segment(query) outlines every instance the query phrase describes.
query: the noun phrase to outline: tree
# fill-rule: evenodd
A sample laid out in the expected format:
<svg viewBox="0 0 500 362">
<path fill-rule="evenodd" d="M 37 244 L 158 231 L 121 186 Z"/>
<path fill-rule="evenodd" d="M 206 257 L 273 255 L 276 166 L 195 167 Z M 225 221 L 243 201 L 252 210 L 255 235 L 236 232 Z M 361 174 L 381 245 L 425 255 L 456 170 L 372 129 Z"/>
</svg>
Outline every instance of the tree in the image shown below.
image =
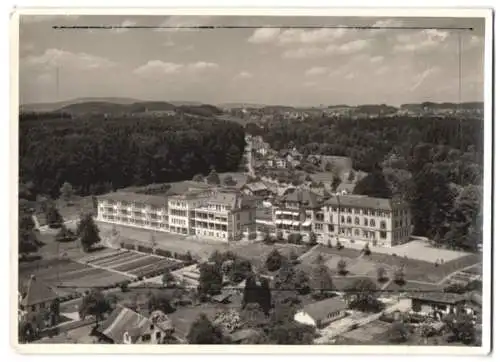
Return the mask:
<svg viewBox="0 0 500 362">
<path fill-rule="evenodd" d="M 223 279 L 220 269 L 216 263 L 212 262 L 208 262 L 200 265 L 200 273 L 198 289 L 199 294 L 204 295 L 214 295 L 220 293 L 222 287 L 222 283 Z"/>
<path fill-rule="evenodd" d="M 362 253 L 367 256 L 371 254 L 371 249 L 370 251 L 369 245 L 367 242 L 362 250 Z"/>
<path fill-rule="evenodd" d="M 232 264 L 228 274 L 230 279 L 233 283 L 239 283 L 244 280 L 249 276 L 252 271 L 252 266 L 249 260 L 243 259 L 238 257 Z"/>
<path fill-rule="evenodd" d="M 298 233 L 288 234 L 288 243 L 293 244 L 300 244 L 302 239 L 302 235 Z"/>
<path fill-rule="evenodd" d="M 80 242 L 84 251 L 87 252 L 91 249 L 93 245 L 98 243 L 102 240 L 99 235 L 99 230 L 97 226 L 94 221 L 92 214 L 88 213 L 90 214 L 85 214 L 81 216 L 80 220 L 77 226 L 77 233 L 76 233 L 80 240 Z"/>
<path fill-rule="evenodd" d="M 218 173 L 214 170 L 216 169 L 212 169 L 206 179 L 207 183 L 211 185 L 220 185 L 220 179 Z"/>
<path fill-rule="evenodd" d="M 228 341 L 224 336 L 222 330 L 218 327 L 211 323 L 205 314 L 200 314 L 199 316 L 192 324 L 187 335 L 187 339 L 189 344 L 223 344 Z"/>
<path fill-rule="evenodd" d="M 223 181 L 224 185 L 229 186 L 235 186 L 237 183 L 230 175 L 226 175 L 228 176 L 225 176 Z"/>
<path fill-rule="evenodd" d="M 334 175 L 331 182 L 330 186 L 332 191 L 338 190 L 337 189 L 338 187 L 342 182 L 338 175 Z"/>
<path fill-rule="evenodd" d="M 170 299 L 164 292 L 157 291 L 155 292 L 149 292 L 147 298 L 148 298 L 147 303 L 149 314 L 157 310 L 161 311 L 166 314 L 171 313 L 176 309 L 172 307 Z"/>
<path fill-rule="evenodd" d="M 273 249 L 268 256 L 265 263 L 267 269 L 272 272 L 277 270 L 280 268 L 284 258 L 283 257 L 279 252 L 277 249 Z"/>
<path fill-rule="evenodd" d="M 96 289 L 94 289 L 87 295 L 83 297 L 79 310 L 80 319 L 84 319 L 87 315 L 91 315 L 95 317 L 96 327 L 97 328 L 100 320 L 102 320 L 105 313 L 109 312 L 111 309 L 110 303 L 100 291 Z"/>
<path fill-rule="evenodd" d="M 274 280 L 274 285 L 275 297 L 279 302 L 289 304 L 296 304 L 298 300 L 297 297 L 297 275 L 293 266 L 293 265 L 287 261 L 289 260 L 283 259 L 279 270 Z"/>
<path fill-rule="evenodd" d="M 176 280 L 171 271 L 167 269 L 164 273 L 162 277 L 162 285 L 165 287 L 171 287 L 175 285 Z"/>
<path fill-rule="evenodd" d="M 39 247 L 40 243 L 34 230 L 35 226 L 33 219 L 31 214 L 26 213 L 20 210 L 19 213 L 19 224 L 18 231 L 19 229 L 18 240 L 18 245 L 19 249 L 20 257 L 22 257 L 26 254 L 32 253 L 37 251 Z"/>
<path fill-rule="evenodd" d="M 387 199 L 392 197 L 392 192 L 389 186 L 383 173 L 381 169 L 376 169 L 374 172 L 369 174 L 357 183 L 353 190 L 353 194 L 361 195 L 365 195 L 371 197 L 379 198 L 383 198 Z"/>
<path fill-rule="evenodd" d="M 357 309 L 363 311 L 376 311 L 378 312 L 381 308 L 381 303 L 377 299 L 376 295 L 377 291 L 377 287 L 372 280 L 366 278 L 362 278 L 354 281 L 350 288 L 346 291 L 349 302 L 349 307 L 353 309 Z"/>
<path fill-rule="evenodd" d="M 269 333 L 269 338 L 272 344 L 285 345 L 309 345 L 313 343 L 315 332 L 314 328 L 310 326 L 304 325 L 294 321 L 290 321 L 274 325 L 271 329 Z"/>
<path fill-rule="evenodd" d="M 300 295 L 307 294 L 310 292 L 310 280 L 307 274 L 303 270 L 299 270 L 296 275 L 295 288 L 298 292 Z"/>
<path fill-rule="evenodd" d="M 255 275 L 251 275 L 246 278 L 241 307 L 244 309 L 250 304 L 255 303 L 259 305 L 263 312 L 267 315 L 271 307 L 271 294 L 269 284 L 266 278 L 262 278 L 258 279 Z"/>
<path fill-rule="evenodd" d="M 355 179 L 355 174 L 353 170 L 351 169 L 350 169 L 347 179 L 349 182 L 353 182 Z"/>
<path fill-rule="evenodd" d="M 405 282 L 405 277 L 404 268 L 405 267 L 401 266 L 394 272 L 394 282 L 399 285 L 403 285 Z"/>
<path fill-rule="evenodd" d="M 450 314 L 445 317 L 444 321 L 448 328 L 453 334 L 454 339 L 467 345 L 469 345 L 473 343 L 475 339 L 475 333 L 474 324 L 471 316 L 464 312 L 460 312 L 457 314 Z"/>
<path fill-rule="evenodd" d="M 197 174 L 193 177 L 193 181 L 198 182 L 204 182 L 204 176 L 201 174 Z"/>
<path fill-rule="evenodd" d="M 380 282 L 385 282 L 387 279 L 387 273 L 386 269 L 383 266 L 379 266 L 377 269 L 377 280 Z"/>
<path fill-rule="evenodd" d="M 327 297 L 334 289 L 333 281 L 332 280 L 329 269 L 323 264 L 316 264 L 313 269 L 310 284 L 313 293 L 313 297 L 317 299 L 323 299 Z"/>
<path fill-rule="evenodd" d="M 332 248 L 333 247 L 330 238 L 327 242 L 327 246 L 328 248 Z"/>
<path fill-rule="evenodd" d="M 346 275 L 348 273 L 347 268 L 347 263 L 344 259 L 340 259 L 337 264 L 337 270 L 338 274 L 342 275 Z"/>
<path fill-rule="evenodd" d="M 73 188 L 71 184 L 65 181 L 60 190 L 60 194 L 63 200 L 68 204 L 69 204 L 74 194 L 74 192 Z"/>
<path fill-rule="evenodd" d="M 50 228 L 60 228 L 63 223 L 63 219 L 55 205 L 51 204 L 47 209 L 46 216 L 47 222 Z"/>
<path fill-rule="evenodd" d="M 388 332 L 389 334 L 389 340 L 394 343 L 398 343 L 398 344 L 406 342 L 409 338 L 410 333 L 408 329 L 402 322 L 396 321 L 392 323 L 391 327 Z"/>
</svg>

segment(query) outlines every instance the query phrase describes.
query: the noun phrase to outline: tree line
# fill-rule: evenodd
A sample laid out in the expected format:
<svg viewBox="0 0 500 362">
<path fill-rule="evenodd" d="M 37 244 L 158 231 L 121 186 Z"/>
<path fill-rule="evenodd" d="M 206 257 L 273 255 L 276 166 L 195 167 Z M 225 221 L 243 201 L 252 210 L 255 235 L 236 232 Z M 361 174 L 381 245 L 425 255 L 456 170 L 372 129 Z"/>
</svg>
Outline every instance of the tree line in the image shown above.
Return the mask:
<svg viewBox="0 0 500 362">
<path fill-rule="evenodd" d="M 41 194 L 57 197 L 62 184 L 67 181 L 72 185 L 76 194 L 80 195 L 97 194 L 129 186 L 144 185 L 152 183 L 173 182 L 192 178 L 196 173 L 207 174 L 212 168 L 220 172 L 234 171 L 238 167 L 245 145 L 243 128 L 238 124 L 225 121 L 174 116 L 168 116 L 160 119 L 116 118 L 106 120 L 82 117 L 71 120 L 40 119 L 20 123 L 19 149 L 20 161 L 20 181 L 31 185 L 31 197 Z"/>
</svg>

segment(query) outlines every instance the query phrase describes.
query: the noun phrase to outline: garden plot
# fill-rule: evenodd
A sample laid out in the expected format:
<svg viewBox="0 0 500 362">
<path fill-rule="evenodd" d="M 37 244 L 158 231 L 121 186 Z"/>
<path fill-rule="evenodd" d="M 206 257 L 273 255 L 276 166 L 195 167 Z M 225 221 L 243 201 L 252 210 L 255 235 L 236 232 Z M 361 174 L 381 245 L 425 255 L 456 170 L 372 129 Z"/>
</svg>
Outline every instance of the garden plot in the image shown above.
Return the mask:
<svg viewBox="0 0 500 362">
<path fill-rule="evenodd" d="M 155 256 L 145 256 L 141 255 L 141 257 L 134 260 L 128 261 L 130 262 L 123 263 L 116 267 L 111 267 L 115 270 L 122 272 L 126 272 L 145 266 L 149 265 L 159 260 L 159 258 Z"/>
<path fill-rule="evenodd" d="M 96 255 L 90 255 L 79 259 L 80 262 L 87 263 L 96 263 L 107 260 L 107 259 L 115 257 L 127 253 L 127 251 L 123 251 L 112 249 L 107 249 L 105 250 L 100 252 Z"/>
<path fill-rule="evenodd" d="M 127 253 L 107 260 L 103 262 L 94 263 L 92 264 L 99 267 L 108 268 L 114 268 L 117 266 L 131 262 L 139 259 L 145 257 L 144 255 L 135 253 Z"/>
</svg>

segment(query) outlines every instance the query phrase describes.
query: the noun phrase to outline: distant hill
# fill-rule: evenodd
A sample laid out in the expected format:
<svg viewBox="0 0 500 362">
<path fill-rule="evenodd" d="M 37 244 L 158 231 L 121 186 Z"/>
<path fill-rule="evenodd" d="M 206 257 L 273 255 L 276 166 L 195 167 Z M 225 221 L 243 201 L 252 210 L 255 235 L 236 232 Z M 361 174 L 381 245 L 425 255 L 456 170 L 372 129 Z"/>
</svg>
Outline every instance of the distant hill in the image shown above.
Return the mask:
<svg viewBox="0 0 500 362">
<path fill-rule="evenodd" d="M 424 102 L 422 103 L 416 103 L 402 104 L 401 109 L 413 111 L 419 111 L 425 108 L 432 110 L 457 109 L 482 109 L 484 106 L 484 102 L 466 102 L 460 103 L 446 102 L 442 103 L 428 102 Z"/>
<path fill-rule="evenodd" d="M 107 102 L 97 101 L 92 102 L 86 102 L 71 104 L 61 108 L 57 111 L 74 115 L 83 114 L 109 114 L 142 113 L 146 112 L 169 111 L 177 109 L 174 105 L 166 102 L 135 102 L 131 104 L 124 104 Z"/>
<path fill-rule="evenodd" d="M 378 105 L 360 105 L 356 107 L 355 108 L 355 112 L 361 113 L 372 114 L 388 114 L 396 112 L 398 110 L 396 107 L 390 106 L 384 104 Z"/>
<path fill-rule="evenodd" d="M 237 109 L 244 108 L 251 108 L 258 109 L 266 107 L 266 105 L 264 104 L 243 103 L 234 102 L 230 102 L 228 103 L 224 103 L 216 105 L 221 108 Z"/>
<path fill-rule="evenodd" d="M 178 101 L 169 101 L 169 103 L 174 105 L 175 106 L 200 106 L 204 103 L 192 101 L 180 101 L 176 100 Z"/>
<path fill-rule="evenodd" d="M 177 110 L 186 114 L 189 114 L 197 116 L 206 117 L 210 117 L 219 116 L 223 114 L 222 110 L 212 105 L 204 104 L 200 105 L 185 105 L 179 106 L 178 105 Z"/>
<path fill-rule="evenodd" d="M 141 101 L 136 99 L 131 98 L 117 97 L 86 97 L 57 102 L 38 103 L 24 104 L 20 106 L 20 112 L 48 112 L 55 111 L 67 106 L 74 104 L 92 102 L 100 102 L 120 104 L 130 104 Z"/>
</svg>

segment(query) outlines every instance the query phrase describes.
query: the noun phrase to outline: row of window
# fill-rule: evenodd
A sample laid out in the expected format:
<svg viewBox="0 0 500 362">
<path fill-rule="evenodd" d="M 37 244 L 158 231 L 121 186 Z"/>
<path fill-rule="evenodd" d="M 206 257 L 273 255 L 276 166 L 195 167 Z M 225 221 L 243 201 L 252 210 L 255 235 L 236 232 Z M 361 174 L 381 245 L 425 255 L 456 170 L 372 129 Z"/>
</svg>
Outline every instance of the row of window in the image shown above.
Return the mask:
<svg viewBox="0 0 500 362">
<path fill-rule="evenodd" d="M 202 236 L 215 237 L 220 238 L 224 238 L 224 240 L 227 236 L 227 233 L 223 232 L 218 232 L 201 230 L 197 230 L 196 235 Z"/>
<path fill-rule="evenodd" d="M 203 228 L 207 229 L 223 231 L 227 231 L 227 227 L 226 225 L 222 225 L 204 222 L 196 222 L 196 224 L 195 226 L 199 228 Z"/>
</svg>

